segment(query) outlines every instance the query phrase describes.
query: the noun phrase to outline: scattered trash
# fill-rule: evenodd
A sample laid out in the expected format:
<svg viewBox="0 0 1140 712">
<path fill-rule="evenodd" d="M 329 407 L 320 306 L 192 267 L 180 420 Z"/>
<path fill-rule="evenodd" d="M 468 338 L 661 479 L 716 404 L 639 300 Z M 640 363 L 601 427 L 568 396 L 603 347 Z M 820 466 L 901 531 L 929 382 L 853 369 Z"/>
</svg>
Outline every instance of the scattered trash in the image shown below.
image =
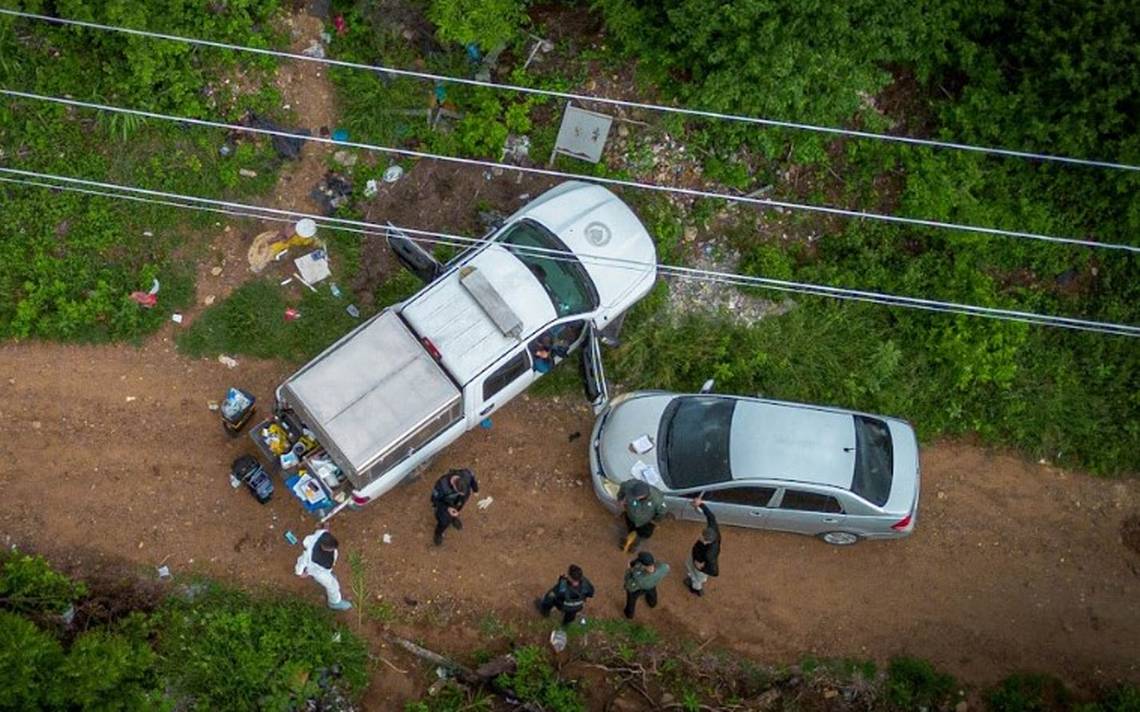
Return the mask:
<svg viewBox="0 0 1140 712">
<path fill-rule="evenodd" d="M 223 157 L 227 157 L 231 155 L 234 151 L 234 146 L 230 143 L 223 143 L 219 150 L 219 154 Z"/>
<path fill-rule="evenodd" d="M 171 572 L 168 566 L 163 565 L 157 567 L 157 572 L 159 580 L 166 580 L 172 578 Z"/>
<path fill-rule="evenodd" d="M 281 260 L 288 252 L 288 248 L 283 248 L 274 256 L 273 261 L 277 262 Z"/>
<path fill-rule="evenodd" d="M 342 296 L 342 293 L 338 286 L 335 282 L 330 282 L 330 292 L 334 297 L 339 298 Z"/>
<path fill-rule="evenodd" d="M 287 542 L 291 545 L 298 545 L 298 540 L 291 530 L 286 530 L 284 533 L 284 537 Z"/>
<path fill-rule="evenodd" d="M 343 15 L 339 15 L 334 18 L 333 24 L 337 33 L 342 35 L 347 32 L 347 25 Z"/>
<path fill-rule="evenodd" d="M 310 284 L 297 273 L 293 273 L 293 277 L 296 279 L 313 292 L 316 293 L 317 291 L 315 287 Z"/>
<path fill-rule="evenodd" d="M 382 536 L 382 543 L 387 544 L 391 544 L 392 542 L 392 538 L 390 534 L 385 532 Z"/>
<path fill-rule="evenodd" d="M 319 249 L 293 260 L 302 280 L 310 285 L 318 283 L 331 276 L 327 254 L 324 249 Z"/>
<path fill-rule="evenodd" d="M 218 362 L 224 365 L 229 368 L 234 368 L 238 366 L 238 362 L 234 359 L 226 355 L 219 355 Z"/>
<path fill-rule="evenodd" d="M 251 272 L 260 273 L 274 258 L 274 245 L 281 240 L 280 231 L 275 229 L 263 232 L 257 235 L 252 242 L 247 252 L 247 259 Z"/>
<path fill-rule="evenodd" d="M 339 150 L 334 153 L 333 158 L 334 161 L 339 164 L 346 167 L 352 167 L 357 163 L 358 155 L 347 150 Z"/>
<path fill-rule="evenodd" d="M 296 237 L 307 238 L 312 238 L 316 235 L 317 225 L 314 219 L 308 218 L 303 218 L 294 225 L 294 234 Z"/>
<path fill-rule="evenodd" d="M 181 324 L 183 321 L 183 315 L 178 312 L 174 312 L 171 316 L 172 321 L 177 324 Z"/>
<path fill-rule="evenodd" d="M 224 269 L 220 266 L 216 266 L 210 269 L 210 274 L 213 276 L 220 276 Z"/>
<path fill-rule="evenodd" d="M 386 169 L 383 175 L 383 180 L 388 183 L 393 183 L 400 179 L 404 173 L 404 169 L 398 165 L 392 165 Z"/>
<path fill-rule="evenodd" d="M 306 49 L 302 50 L 302 54 L 306 56 L 318 59 L 325 59 L 325 49 L 319 40 L 314 39 Z"/>
<path fill-rule="evenodd" d="M 485 510 L 489 508 L 493 502 L 493 496 L 488 496 L 478 501 L 477 504 L 478 509 Z"/>
<path fill-rule="evenodd" d="M 492 419 L 488 417 L 484 419 L 480 422 L 480 426 L 484 429 L 491 429 L 493 424 Z"/>
<path fill-rule="evenodd" d="M 208 307 L 214 303 L 216 298 L 215 295 L 206 295 L 203 300 L 203 304 Z"/>
<path fill-rule="evenodd" d="M 219 411 L 220 405 L 217 401 L 211 400 L 207 402 L 208 409 L 212 411 Z"/>
<path fill-rule="evenodd" d="M 311 136 L 311 132 L 306 129 L 288 131 L 274 122 L 251 113 L 246 118 L 244 123 L 252 128 L 293 134 L 293 137 L 277 135 L 270 137 L 274 149 L 280 157 L 290 159 L 298 159 L 305 137 Z"/>
<path fill-rule="evenodd" d="M 284 313 L 284 317 L 286 321 L 293 321 L 300 317 L 301 315 L 300 311 L 292 307 L 290 307 L 285 309 Z"/>
<path fill-rule="evenodd" d="M 258 175 L 255 171 L 244 168 L 240 168 L 239 171 L 239 175 L 243 177 L 250 178 L 254 178 Z"/>
<path fill-rule="evenodd" d="M 153 232 L 149 230 L 145 230 L 144 232 L 143 230 L 143 236 L 146 237 L 153 237 L 154 233 Z"/>
<path fill-rule="evenodd" d="M 65 625 L 70 625 L 73 621 L 76 614 L 76 610 L 73 604 L 69 604 L 68 608 L 61 614 L 61 618 Z"/>
<path fill-rule="evenodd" d="M 334 141 L 343 142 L 348 141 L 349 137 L 349 134 L 347 130 L 342 128 L 334 128 L 332 132 L 331 137 Z"/>
<path fill-rule="evenodd" d="M 358 309 L 355 305 L 351 304 L 346 307 L 346 311 L 351 317 L 356 318 L 360 318 L 360 313 Z"/>
<path fill-rule="evenodd" d="M 299 459 L 297 455 L 291 451 L 289 451 L 282 454 L 279 458 L 282 469 L 290 469 L 297 466 L 299 463 Z"/>
<path fill-rule="evenodd" d="M 125 402 L 129 403 L 134 401 L 138 398 L 134 396 L 126 396 L 125 401 Z"/>
<path fill-rule="evenodd" d="M 140 291 L 132 292 L 129 296 L 129 298 L 145 308 L 153 308 L 157 303 L 157 295 L 160 289 L 159 279 L 155 278 L 149 291 L 144 293 Z"/>
<path fill-rule="evenodd" d="M 286 286 L 291 283 L 292 283 L 293 279 L 292 277 L 288 277 L 280 282 L 280 286 Z"/>
<path fill-rule="evenodd" d="M 332 34 L 326 31 L 322 31 L 319 35 L 321 42 L 327 45 L 332 41 Z"/>
<path fill-rule="evenodd" d="M 529 159 L 530 140 L 529 136 L 521 136 L 509 135 L 505 141 L 502 153 L 501 161 L 509 160 L 514 163 L 522 163 Z"/>
<path fill-rule="evenodd" d="M 550 639 L 550 643 L 555 652 L 562 652 L 566 647 L 568 638 L 566 632 L 560 629 L 556 629 L 551 632 Z"/>
<path fill-rule="evenodd" d="M 364 198 L 371 198 L 378 194 L 378 182 L 374 179 L 369 179 L 366 183 L 363 193 Z"/>
<path fill-rule="evenodd" d="M 349 200 L 352 192 L 352 183 L 341 175 L 334 172 L 328 172 L 309 195 L 321 205 L 325 213 L 331 215 Z"/>
</svg>

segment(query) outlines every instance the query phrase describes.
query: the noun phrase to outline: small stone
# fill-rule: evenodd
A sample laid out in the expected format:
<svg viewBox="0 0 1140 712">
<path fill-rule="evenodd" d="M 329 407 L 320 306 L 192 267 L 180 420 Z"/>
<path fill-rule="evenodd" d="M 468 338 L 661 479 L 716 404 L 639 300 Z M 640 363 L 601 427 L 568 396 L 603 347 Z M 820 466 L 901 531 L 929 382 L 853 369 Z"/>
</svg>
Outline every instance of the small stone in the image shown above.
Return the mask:
<svg viewBox="0 0 1140 712">
<path fill-rule="evenodd" d="M 351 167 L 355 165 L 358 159 L 357 154 L 346 150 L 339 150 L 334 153 L 333 158 L 334 161 L 339 164 L 346 167 Z"/>
<path fill-rule="evenodd" d="M 210 272 L 212 276 L 218 276 L 222 274 L 223 268 L 219 266 L 214 266 L 216 267 L 211 268 Z"/>
<path fill-rule="evenodd" d="M 34 430 L 38 430 L 40 429 L 42 425 L 41 421 L 36 420 L 38 421 L 32 421 L 31 425 Z"/>
<path fill-rule="evenodd" d="M 937 499 L 942 500 L 946 498 L 946 493 L 943 491 L 938 491 L 937 494 Z"/>
<path fill-rule="evenodd" d="M 628 127 L 624 125 L 619 125 L 617 132 L 619 137 L 625 138 L 629 135 L 629 131 Z"/>
<path fill-rule="evenodd" d="M 203 300 L 203 304 L 206 306 L 210 306 L 214 303 L 216 298 L 215 295 L 207 295 Z"/>
</svg>

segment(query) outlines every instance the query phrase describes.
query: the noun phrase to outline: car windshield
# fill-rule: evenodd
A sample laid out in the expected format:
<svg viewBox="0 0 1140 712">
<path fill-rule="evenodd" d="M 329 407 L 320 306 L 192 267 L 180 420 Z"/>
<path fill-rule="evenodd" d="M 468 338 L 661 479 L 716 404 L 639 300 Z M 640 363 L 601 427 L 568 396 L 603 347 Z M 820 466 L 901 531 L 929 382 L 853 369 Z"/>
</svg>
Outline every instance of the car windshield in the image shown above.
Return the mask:
<svg viewBox="0 0 1140 712">
<path fill-rule="evenodd" d="M 736 399 L 711 396 L 689 396 L 674 399 L 666 408 L 662 416 L 658 442 L 663 444 L 659 451 L 659 470 L 666 484 L 673 489 L 685 489 L 732 480 L 729 459 L 729 437 Z"/>
<path fill-rule="evenodd" d="M 510 252 L 530 269 L 549 296 L 559 317 L 585 313 L 597 308 L 597 298 L 591 281 L 579 261 L 557 237 L 537 223 L 529 220 L 523 220 L 513 224 L 500 239 Z"/>
<path fill-rule="evenodd" d="M 892 442 L 888 426 L 885 422 L 864 416 L 855 416 L 856 452 L 854 477 L 851 491 L 878 506 L 883 506 L 889 498 L 893 473 L 893 463 Z"/>
</svg>

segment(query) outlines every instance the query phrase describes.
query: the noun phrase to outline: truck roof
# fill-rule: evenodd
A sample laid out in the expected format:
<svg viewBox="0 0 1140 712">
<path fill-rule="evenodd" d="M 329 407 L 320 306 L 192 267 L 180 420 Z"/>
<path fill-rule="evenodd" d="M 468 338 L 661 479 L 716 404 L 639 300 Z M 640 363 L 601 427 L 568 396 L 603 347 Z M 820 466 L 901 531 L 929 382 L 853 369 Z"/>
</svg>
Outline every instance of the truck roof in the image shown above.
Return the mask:
<svg viewBox="0 0 1140 712">
<path fill-rule="evenodd" d="M 305 423 L 321 435 L 320 439 L 342 466 L 347 465 L 360 474 L 407 435 L 460 398 L 460 391 L 448 377 L 393 310 L 387 310 L 372 318 L 288 379 L 280 388 L 286 403 L 300 412 Z"/>
<path fill-rule="evenodd" d="M 491 244 L 477 254 L 466 264 L 478 270 L 522 322 L 517 335 L 505 334 L 462 282 L 459 270 L 450 270 L 403 306 L 402 315 L 419 335 L 430 340 L 440 354 L 442 364 L 460 384 L 466 384 L 530 334 L 555 319 L 556 313 L 550 298 L 537 279 L 522 262 L 501 245 Z"/>
</svg>

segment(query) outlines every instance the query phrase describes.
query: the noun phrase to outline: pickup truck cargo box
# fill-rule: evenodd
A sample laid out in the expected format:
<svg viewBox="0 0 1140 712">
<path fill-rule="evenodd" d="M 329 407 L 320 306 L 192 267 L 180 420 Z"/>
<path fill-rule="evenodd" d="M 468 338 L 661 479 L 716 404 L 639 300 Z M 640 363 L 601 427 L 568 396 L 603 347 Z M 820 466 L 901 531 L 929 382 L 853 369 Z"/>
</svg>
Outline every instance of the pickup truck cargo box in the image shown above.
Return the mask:
<svg viewBox="0 0 1140 712">
<path fill-rule="evenodd" d="M 395 311 L 387 309 L 330 348 L 284 383 L 279 390 L 279 399 L 292 407 L 325 447 L 356 489 L 364 486 L 462 416 L 461 392 L 414 336 Z"/>
</svg>

